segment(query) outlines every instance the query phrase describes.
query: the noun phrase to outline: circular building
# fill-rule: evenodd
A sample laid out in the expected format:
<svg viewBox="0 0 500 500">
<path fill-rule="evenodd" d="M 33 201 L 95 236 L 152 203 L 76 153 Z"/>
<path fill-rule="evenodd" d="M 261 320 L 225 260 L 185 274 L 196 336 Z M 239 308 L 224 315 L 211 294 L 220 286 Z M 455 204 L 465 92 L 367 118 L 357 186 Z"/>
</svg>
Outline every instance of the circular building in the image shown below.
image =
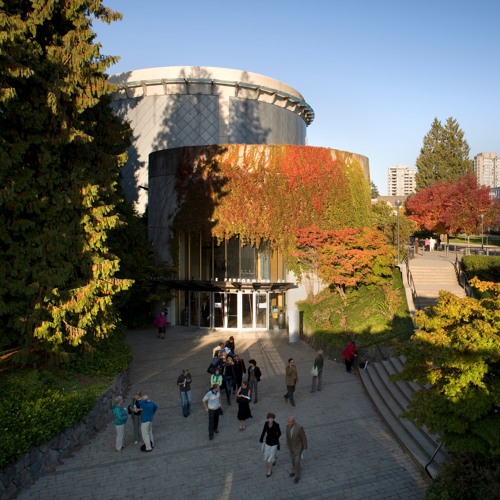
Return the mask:
<svg viewBox="0 0 500 500">
<path fill-rule="evenodd" d="M 314 120 L 314 112 L 299 92 L 277 80 L 261 75 L 239 70 L 211 67 L 178 66 L 138 70 L 111 76 L 110 81 L 117 85 L 113 106 L 115 113 L 129 122 L 133 131 L 133 143 L 129 151 L 129 159 L 123 171 L 124 188 L 127 199 L 134 202 L 137 209 L 142 213 L 147 203 L 148 169 L 148 157 L 151 152 L 179 147 L 218 144 L 306 144 L 306 127 Z"/>
</svg>

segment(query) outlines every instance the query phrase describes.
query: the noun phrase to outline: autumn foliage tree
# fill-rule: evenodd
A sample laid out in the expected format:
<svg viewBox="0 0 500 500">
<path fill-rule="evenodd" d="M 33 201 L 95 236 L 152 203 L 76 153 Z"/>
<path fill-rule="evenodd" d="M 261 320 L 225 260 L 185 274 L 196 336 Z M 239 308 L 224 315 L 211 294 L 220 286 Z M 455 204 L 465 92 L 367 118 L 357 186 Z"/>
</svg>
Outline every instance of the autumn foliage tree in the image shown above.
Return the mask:
<svg viewBox="0 0 500 500">
<path fill-rule="evenodd" d="M 463 233 L 470 234 L 477 232 L 481 225 L 481 214 L 484 214 L 484 224 L 491 223 L 495 216 L 494 204 L 489 196 L 489 188 L 478 186 L 474 174 L 468 174 L 456 181 L 437 182 L 428 188 L 419 191 L 408 199 L 406 203 L 407 217 L 415 222 L 421 227 L 431 232 L 453 234 Z"/>
<path fill-rule="evenodd" d="M 473 277 L 470 284 L 482 291 L 488 291 L 489 297 L 484 299 L 460 298 L 448 292 L 442 292 L 437 305 L 417 313 L 416 322 L 418 328 L 409 344 L 404 349 L 407 358 L 401 378 L 419 383 L 423 388 L 415 394 L 405 415 L 420 425 L 426 425 L 432 433 L 442 433 L 442 439 L 448 449 L 452 451 L 483 454 L 499 458 L 500 452 L 500 352 L 500 285 L 496 283 L 482 282 Z"/>
<path fill-rule="evenodd" d="M 346 289 L 356 287 L 362 284 L 377 283 L 391 275 L 394 264 L 395 252 L 393 247 L 389 245 L 385 236 L 379 230 L 369 227 L 334 230 L 321 230 L 317 226 L 296 231 L 296 249 L 291 253 L 292 258 L 296 259 L 299 266 L 303 271 L 311 271 L 317 274 L 325 283 L 337 290 L 345 303 L 347 299 L 346 294 Z"/>
</svg>

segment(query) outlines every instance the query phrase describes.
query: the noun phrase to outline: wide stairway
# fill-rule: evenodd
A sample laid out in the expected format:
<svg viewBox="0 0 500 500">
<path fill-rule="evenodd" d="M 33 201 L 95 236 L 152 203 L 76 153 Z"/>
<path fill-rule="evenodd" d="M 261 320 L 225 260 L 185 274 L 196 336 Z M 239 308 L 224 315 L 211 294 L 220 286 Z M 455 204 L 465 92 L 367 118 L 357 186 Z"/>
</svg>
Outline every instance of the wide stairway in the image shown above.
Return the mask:
<svg viewBox="0 0 500 500">
<path fill-rule="evenodd" d="M 413 393 L 420 388 L 416 383 L 401 381 L 394 382 L 390 380 L 391 375 L 397 374 L 402 370 L 404 363 L 404 357 L 393 357 L 381 362 L 369 363 L 366 370 L 359 370 L 363 384 L 374 404 L 392 432 L 400 443 L 423 469 L 427 468 L 428 473 L 433 479 L 437 475 L 442 465 L 447 459 L 447 454 L 442 447 L 437 453 L 435 458 L 431 461 L 433 455 L 439 447 L 438 437 L 429 433 L 425 427 L 418 427 L 406 419 L 400 417 L 407 407 L 412 398 Z"/>
<path fill-rule="evenodd" d="M 402 381 L 393 382 L 390 377 L 403 369 L 404 363 L 404 357 L 394 357 L 380 362 L 370 362 L 365 370 L 360 370 L 361 379 L 371 399 L 395 436 L 401 444 L 421 467 L 425 469 L 431 477 L 436 477 L 443 463 L 447 461 L 448 456 L 443 447 L 437 451 L 439 445 L 438 437 L 429 433 L 426 428 L 416 426 L 400 416 L 406 409 L 415 391 L 419 390 L 419 385 Z M 443 252 L 424 252 L 409 261 L 409 267 L 416 297 L 415 304 L 409 304 L 413 300 L 411 293 L 407 294 L 410 310 L 420 309 L 436 304 L 440 290 L 447 290 L 460 297 L 465 297 L 465 293 L 458 283 L 453 263 L 455 259 L 455 255 L 447 255 Z M 402 269 L 405 274 L 407 269 Z"/>
<path fill-rule="evenodd" d="M 440 289 L 449 291 L 460 297 L 465 297 L 465 292 L 458 282 L 453 262 L 455 258 L 453 254 L 447 256 L 444 252 L 424 252 L 409 261 L 409 268 L 418 300 L 416 301 L 415 306 L 418 309 L 422 309 L 430 305 L 435 305 L 438 299 Z"/>
</svg>

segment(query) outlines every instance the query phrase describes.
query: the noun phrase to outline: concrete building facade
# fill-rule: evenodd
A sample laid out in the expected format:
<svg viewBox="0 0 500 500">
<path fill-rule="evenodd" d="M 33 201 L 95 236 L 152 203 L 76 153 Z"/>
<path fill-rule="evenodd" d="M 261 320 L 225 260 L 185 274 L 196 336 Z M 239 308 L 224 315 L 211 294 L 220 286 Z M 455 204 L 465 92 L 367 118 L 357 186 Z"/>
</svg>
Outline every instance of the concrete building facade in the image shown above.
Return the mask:
<svg viewBox="0 0 500 500">
<path fill-rule="evenodd" d="M 177 270 L 167 282 L 177 294 L 170 305 L 169 319 L 172 323 L 213 328 L 238 328 L 269 329 L 293 309 L 297 300 L 304 299 L 307 294 L 294 275 L 286 269 L 283 255 L 263 242 L 258 249 L 235 237 L 222 242 L 193 231 L 173 235 L 171 223 L 178 209 L 176 175 L 183 154 L 196 146 L 253 145 L 266 149 L 266 145 L 307 145 L 306 128 L 314 120 L 314 112 L 299 92 L 283 83 L 265 76 L 231 69 L 204 67 L 168 67 L 140 70 L 113 76 L 110 80 L 117 85 L 113 106 L 115 113 L 130 123 L 133 133 L 128 162 L 123 171 L 125 196 L 142 213 L 148 204 L 148 234 L 158 260 Z M 369 181 L 369 162 L 365 156 L 346 153 L 361 166 L 364 177 Z M 176 257 L 172 257 L 171 246 L 176 248 Z"/>
<path fill-rule="evenodd" d="M 415 178 L 417 171 L 417 167 L 412 167 L 400 165 L 388 168 L 388 196 L 407 196 L 416 191 L 416 182 Z"/>
<path fill-rule="evenodd" d="M 214 144 L 306 144 L 306 127 L 314 120 L 314 113 L 301 94 L 294 89 L 274 79 L 265 76 L 238 70 L 212 67 L 165 67 L 139 70 L 112 76 L 109 80 L 118 86 L 114 97 L 113 108 L 116 114 L 129 122 L 134 133 L 134 142 L 129 151 L 129 160 L 123 170 L 125 196 L 134 203 L 139 212 L 143 212 L 147 203 L 148 169 L 148 157 L 151 152 L 185 146 L 194 146 Z"/>
<path fill-rule="evenodd" d="M 491 189 L 496 188 L 500 188 L 500 159 L 496 153 L 480 153 L 474 157 L 473 164 L 474 173 L 476 174 L 478 185 L 490 187 Z"/>
</svg>

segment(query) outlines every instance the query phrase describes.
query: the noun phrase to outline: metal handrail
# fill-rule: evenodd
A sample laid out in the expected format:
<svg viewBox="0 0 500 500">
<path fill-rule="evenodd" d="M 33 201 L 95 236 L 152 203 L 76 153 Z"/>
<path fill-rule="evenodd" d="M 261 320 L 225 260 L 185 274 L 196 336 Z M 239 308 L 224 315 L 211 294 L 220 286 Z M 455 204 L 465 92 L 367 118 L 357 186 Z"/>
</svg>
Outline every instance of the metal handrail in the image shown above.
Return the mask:
<svg viewBox="0 0 500 500">
<path fill-rule="evenodd" d="M 418 297 L 416 290 L 415 284 L 410 270 L 408 256 L 404 257 L 404 262 L 406 266 L 406 275 L 407 281 L 411 291 L 413 300 L 416 307 L 416 309 L 421 309 L 420 303 Z"/>
<path fill-rule="evenodd" d="M 474 297 L 473 288 L 469 285 L 467 274 L 463 271 L 462 264 L 457 255 L 454 264 L 455 271 L 459 285 L 463 288 L 465 292 L 467 297 Z"/>
<path fill-rule="evenodd" d="M 430 473 L 428 469 L 428 468 L 433 461 L 437 454 L 440 450 L 443 445 L 443 443 L 440 443 L 434 452 L 429 461 L 425 466 L 425 470 L 431 479 L 435 479 L 434 478 Z"/>
</svg>

